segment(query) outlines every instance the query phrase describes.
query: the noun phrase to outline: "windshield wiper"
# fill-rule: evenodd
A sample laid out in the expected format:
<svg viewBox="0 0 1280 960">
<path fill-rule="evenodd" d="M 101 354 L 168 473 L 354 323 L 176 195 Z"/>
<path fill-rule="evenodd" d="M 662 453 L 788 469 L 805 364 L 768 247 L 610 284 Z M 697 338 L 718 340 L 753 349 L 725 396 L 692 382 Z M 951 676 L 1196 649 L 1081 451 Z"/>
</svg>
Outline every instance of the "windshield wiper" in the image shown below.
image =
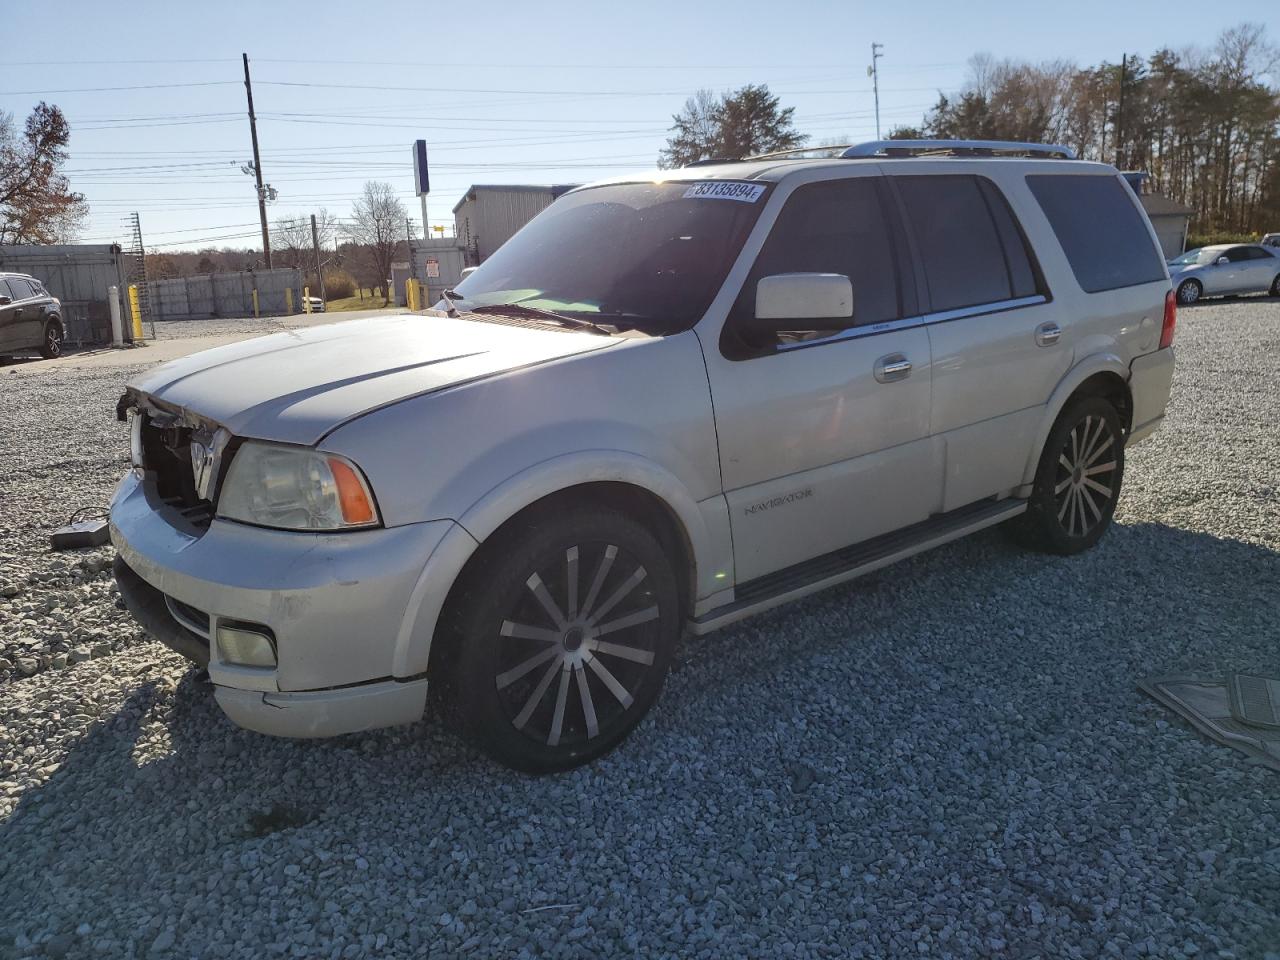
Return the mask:
<svg viewBox="0 0 1280 960">
<path fill-rule="evenodd" d="M 449 317 L 457 318 L 459 315 L 456 305 L 456 299 L 462 299 L 454 289 L 444 289 L 441 294 L 442 298 L 448 306 L 446 312 Z"/>
<path fill-rule="evenodd" d="M 489 314 L 548 320 L 570 328 L 589 330 L 605 336 L 613 336 L 612 332 L 603 326 L 584 319 L 566 316 L 549 310 L 512 303 L 513 304 L 493 304 L 474 307 L 467 312 L 480 315 Z"/>
</svg>

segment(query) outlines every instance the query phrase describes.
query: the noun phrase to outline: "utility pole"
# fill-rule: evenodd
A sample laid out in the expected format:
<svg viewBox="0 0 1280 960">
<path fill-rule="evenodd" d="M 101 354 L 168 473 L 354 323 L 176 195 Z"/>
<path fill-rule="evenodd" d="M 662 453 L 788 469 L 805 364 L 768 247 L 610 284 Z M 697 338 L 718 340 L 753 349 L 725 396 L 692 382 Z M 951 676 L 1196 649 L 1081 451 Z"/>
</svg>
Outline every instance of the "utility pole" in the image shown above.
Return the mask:
<svg viewBox="0 0 1280 960">
<path fill-rule="evenodd" d="M 315 265 L 320 293 L 321 300 L 327 302 L 325 287 L 320 256 L 320 248 L 318 238 L 318 233 L 316 216 L 312 214 L 310 219 Z M 265 235 L 265 221 L 264 219 L 264 237 Z"/>
<path fill-rule="evenodd" d="M 876 137 L 878 141 L 881 137 L 880 112 L 878 94 L 878 59 L 882 57 L 883 44 L 873 42 L 871 46 L 872 56 L 872 65 L 867 69 L 873 80 L 873 86 L 875 106 Z"/>
<path fill-rule="evenodd" d="M 1127 64 L 1127 54 L 1123 54 L 1121 63 L 1116 124 L 1116 139 L 1115 158 L 1117 167 L 1123 163 L 1124 138 L 1123 131 L 1123 117 Z"/>
<path fill-rule="evenodd" d="M 263 181 L 254 109 L 248 58 L 247 53 L 243 53 L 244 80 L 246 91 L 252 143 L 254 172 L 255 173 L 262 234 L 264 260 L 266 269 L 272 269 L 272 263 L 266 209 L 266 194 Z"/>
</svg>

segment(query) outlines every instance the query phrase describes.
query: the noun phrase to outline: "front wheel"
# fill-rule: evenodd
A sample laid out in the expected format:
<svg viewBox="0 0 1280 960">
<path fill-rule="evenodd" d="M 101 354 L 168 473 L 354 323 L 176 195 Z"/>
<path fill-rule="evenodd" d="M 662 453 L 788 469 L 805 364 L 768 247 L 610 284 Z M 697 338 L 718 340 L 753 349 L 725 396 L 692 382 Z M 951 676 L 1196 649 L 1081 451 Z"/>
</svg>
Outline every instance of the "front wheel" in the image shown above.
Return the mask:
<svg viewBox="0 0 1280 960">
<path fill-rule="evenodd" d="M 672 563 L 653 534 L 633 518 L 605 506 L 586 505 L 539 512 L 484 545 L 449 601 L 442 656 L 431 668 L 447 715 L 466 737 L 500 763 L 525 772 L 542 773 L 567 769 L 593 760 L 617 746 L 649 711 L 662 686 L 682 625 L 679 593 Z"/>
<path fill-rule="evenodd" d="M 45 324 L 40 349 L 40 354 L 45 359 L 56 359 L 62 355 L 62 342 L 63 338 L 62 329 L 58 322 L 51 320 Z"/>
<path fill-rule="evenodd" d="M 1271 285 L 1269 292 L 1271 297 L 1280 297 L 1280 274 L 1278 274 Z"/>
<path fill-rule="evenodd" d="M 1203 289 L 1200 283 L 1195 280 L 1186 280 L 1177 287 L 1177 300 L 1179 304 L 1186 305 L 1190 305 L 1196 303 L 1201 297 L 1203 293 Z"/>
<path fill-rule="evenodd" d="M 1100 397 L 1085 397 L 1068 406 L 1051 430 L 1041 457 L 1027 511 L 1015 521 L 1010 530 L 1025 547 L 1067 556 L 1094 546 L 1109 527 L 1120 493 L 1124 467 L 1124 431 L 1115 406 Z"/>
</svg>

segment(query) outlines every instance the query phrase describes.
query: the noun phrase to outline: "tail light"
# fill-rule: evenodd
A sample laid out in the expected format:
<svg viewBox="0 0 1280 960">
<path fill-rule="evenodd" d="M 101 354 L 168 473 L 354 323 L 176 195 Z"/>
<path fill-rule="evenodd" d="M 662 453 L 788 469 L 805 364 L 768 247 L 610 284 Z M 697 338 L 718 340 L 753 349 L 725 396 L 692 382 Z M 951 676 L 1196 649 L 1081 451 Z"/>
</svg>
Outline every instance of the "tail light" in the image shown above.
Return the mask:
<svg viewBox="0 0 1280 960">
<path fill-rule="evenodd" d="M 1174 338 L 1177 312 L 1176 299 L 1173 289 L 1166 292 L 1163 317 L 1162 329 L 1159 343 L 1159 347 L 1163 349 L 1171 346 Z"/>
</svg>

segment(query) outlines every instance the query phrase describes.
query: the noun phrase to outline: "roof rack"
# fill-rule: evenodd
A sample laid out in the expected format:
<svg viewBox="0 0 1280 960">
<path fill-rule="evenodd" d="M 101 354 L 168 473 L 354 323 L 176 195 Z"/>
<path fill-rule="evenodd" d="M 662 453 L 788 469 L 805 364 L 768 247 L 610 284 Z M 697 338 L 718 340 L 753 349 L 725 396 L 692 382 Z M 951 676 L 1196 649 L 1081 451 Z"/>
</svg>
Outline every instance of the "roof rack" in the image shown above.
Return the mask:
<svg viewBox="0 0 1280 960">
<path fill-rule="evenodd" d="M 921 156 L 988 157 L 1015 156 L 1051 159 L 1077 159 L 1074 150 L 1065 146 L 1022 142 L 987 140 L 937 139 L 904 140 L 872 141 L 848 147 L 840 156 L 849 159 L 860 159 Z"/>
<path fill-rule="evenodd" d="M 855 148 L 851 144 L 837 144 L 836 145 L 814 146 L 802 146 L 741 158 L 745 161 L 755 161 L 791 157 L 810 153 L 825 152 L 832 156 L 842 156 L 832 151 L 844 151 Z"/>
</svg>

